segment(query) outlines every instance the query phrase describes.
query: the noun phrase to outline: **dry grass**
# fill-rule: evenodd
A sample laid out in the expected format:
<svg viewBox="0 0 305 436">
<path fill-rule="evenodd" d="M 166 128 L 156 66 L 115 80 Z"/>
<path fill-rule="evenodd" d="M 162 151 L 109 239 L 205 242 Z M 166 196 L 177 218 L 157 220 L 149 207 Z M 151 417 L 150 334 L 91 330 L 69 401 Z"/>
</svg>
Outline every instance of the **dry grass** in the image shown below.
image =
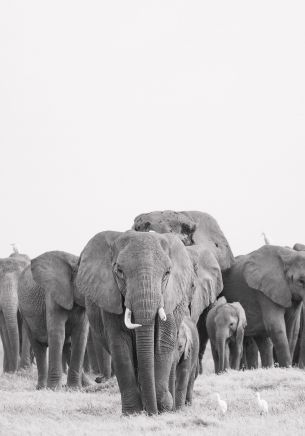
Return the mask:
<svg viewBox="0 0 305 436">
<path fill-rule="evenodd" d="M 144 414 L 134 417 L 122 417 L 119 393 L 115 379 L 110 381 L 101 386 L 96 385 L 81 392 L 67 392 L 35 391 L 36 373 L 21 372 L 16 375 L 0 375 L 0 435 L 71 435 L 121 435 L 139 434 L 144 435 L 156 434 L 161 435 L 248 435 L 303 435 L 305 431 L 305 372 L 297 369 L 279 369 L 238 372 L 232 371 L 219 377 L 212 373 L 212 362 L 209 352 L 205 359 L 205 373 L 196 380 L 193 405 L 178 413 L 169 413 L 154 417 L 148 417 Z M 258 389 L 261 393 L 262 397 L 268 401 L 270 413 L 265 417 L 260 416 L 255 399 L 255 393 Z M 223 418 L 218 411 L 214 393 L 218 391 L 228 403 L 228 412 Z"/>
</svg>

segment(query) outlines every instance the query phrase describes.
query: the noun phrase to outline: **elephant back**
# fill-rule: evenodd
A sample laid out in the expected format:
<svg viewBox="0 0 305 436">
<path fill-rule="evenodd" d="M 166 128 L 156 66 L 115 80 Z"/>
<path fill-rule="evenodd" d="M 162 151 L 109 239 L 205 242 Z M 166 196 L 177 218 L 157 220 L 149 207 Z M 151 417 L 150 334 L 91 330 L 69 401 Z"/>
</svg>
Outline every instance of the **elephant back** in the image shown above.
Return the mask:
<svg viewBox="0 0 305 436">
<path fill-rule="evenodd" d="M 148 231 L 153 230 L 160 233 L 177 233 L 185 245 L 200 245 L 209 250 L 214 255 L 218 262 L 222 271 L 231 267 L 234 263 L 234 257 L 228 242 L 218 224 L 216 220 L 210 215 L 206 213 L 197 211 L 186 211 L 178 212 L 169 210 L 167 211 L 158 211 L 141 214 L 135 218 L 133 228 L 138 231 Z"/>
</svg>

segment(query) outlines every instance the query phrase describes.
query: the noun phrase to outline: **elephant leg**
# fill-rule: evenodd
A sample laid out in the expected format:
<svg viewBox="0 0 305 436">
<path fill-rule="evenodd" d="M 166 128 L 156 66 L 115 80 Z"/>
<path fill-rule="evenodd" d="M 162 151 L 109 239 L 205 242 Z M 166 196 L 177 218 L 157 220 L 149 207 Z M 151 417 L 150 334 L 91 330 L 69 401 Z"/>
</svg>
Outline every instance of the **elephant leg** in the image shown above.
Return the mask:
<svg viewBox="0 0 305 436">
<path fill-rule="evenodd" d="M 241 342 L 233 342 L 233 341 L 229 343 L 230 355 L 230 367 L 235 370 L 239 370 L 240 368 L 240 363 L 242 355 L 243 349 L 243 342 L 241 339 Z"/>
<path fill-rule="evenodd" d="M 305 367 L 305 309 L 304 304 L 301 311 L 300 328 L 300 343 L 298 353 L 298 361 L 297 361 L 300 368 L 304 369 Z"/>
<path fill-rule="evenodd" d="M 225 357 L 224 366 L 224 370 L 226 370 L 230 368 L 230 350 L 229 345 L 230 344 L 226 343 L 225 348 Z"/>
<path fill-rule="evenodd" d="M 207 343 L 209 339 L 209 338 L 206 326 L 206 318 L 210 308 L 206 308 L 202 314 L 201 314 L 197 323 L 197 328 L 199 336 L 199 374 L 202 374 L 203 370 L 202 363 L 202 359 L 205 352 Z"/>
<path fill-rule="evenodd" d="M 267 336 L 271 336 L 270 337 L 273 343 L 277 358 L 280 366 L 283 367 L 287 367 L 291 366 L 292 360 L 290 352 L 289 345 L 287 337 L 286 326 L 284 315 L 285 315 L 285 309 L 279 306 L 274 303 L 269 299 L 262 294 L 259 297 L 259 302 L 262 314 L 262 318 L 267 332 Z"/>
<path fill-rule="evenodd" d="M 100 373 L 97 359 L 93 340 L 92 335 L 92 330 L 90 327 L 89 331 L 86 350 L 84 361 L 84 371 L 87 372 L 91 372 L 91 370 L 94 374 L 98 374 Z"/>
<path fill-rule="evenodd" d="M 194 384 L 197 374 L 197 364 L 192 370 L 189 378 L 189 382 L 187 387 L 186 400 L 186 405 L 190 405 L 192 404 L 192 400 Z"/>
<path fill-rule="evenodd" d="M 135 369 L 132 340 L 130 332 L 125 331 L 123 317 L 119 315 L 116 315 L 104 312 L 104 318 L 107 328 L 110 350 L 117 379 L 121 395 L 122 409 L 122 413 L 125 415 L 129 415 L 134 413 L 138 413 L 143 410 L 141 398 L 135 373 Z"/>
<path fill-rule="evenodd" d="M 71 344 L 72 346 L 70 363 L 68 371 L 67 383 L 68 387 L 73 388 L 81 388 L 82 384 L 82 373 L 83 363 L 87 340 L 89 328 L 88 320 L 86 316 L 84 309 L 81 314 L 79 312 L 78 320 L 73 327 L 71 337 Z"/>
<path fill-rule="evenodd" d="M 10 352 L 9 347 L 9 340 L 5 324 L 4 317 L 2 312 L 0 312 L 0 330 L 3 347 L 3 372 L 10 372 L 9 359 Z"/>
<path fill-rule="evenodd" d="M 155 357 L 154 361 L 155 365 L 155 380 L 157 403 L 158 410 L 161 412 L 166 411 L 171 411 L 173 408 L 173 399 L 169 389 L 169 381 L 172 365 L 174 361 L 174 354 L 176 346 L 177 334 L 178 334 L 174 315 L 168 315 L 166 321 L 161 322 L 158 320 L 156 332 L 156 338 Z M 177 395 L 177 388 L 176 393 Z"/>
<path fill-rule="evenodd" d="M 297 341 L 300 328 L 300 319 L 302 307 L 303 302 L 293 302 L 292 306 L 286 310 L 285 314 L 285 318 L 287 337 L 288 339 L 290 352 L 291 356 L 293 356 Z"/>
<path fill-rule="evenodd" d="M 97 338 L 93 339 L 95 353 L 97 360 L 99 371 L 100 374 L 107 379 L 111 377 L 112 373 L 111 364 L 111 356 L 102 344 Z"/>
<path fill-rule="evenodd" d="M 30 368 L 32 363 L 31 360 L 31 345 L 30 340 L 28 336 L 24 322 L 22 322 L 22 328 L 21 326 L 22 332 L 21 355 L 20 368 L 25 369 Z"/>
<path fill-rule="evenodd" d="M 280 367 L 290 367 L 292 362 L 291 356 L 290 354 L 289 345 L 286 333 L 286 328 L 284 318 L 281 318 L 270 322 L 267 328 L 267 332 L 268 331 L 274 346 L 278 362 Z"/>
<path fill-rule="evenodd" d="M 171 396 L 172 394 L 173 402 L 173 410 L 177 409 L 176 408 L 175 394 L 176 378 L 176 372 L 177 364 L 175 360 L 172 365 L 170 374 L 169 383 L 169 389 Z"/>
<path fill-rule="evenodd" d="M 70 365 L 71 353 L 71 343 L 69 339 L 67 342 L 66 340 L 63 346 L 62 359 L 62 367 L 63 373 L 67 374 L 69 365 Z"/>
<path fill-rule="evenodd" d="M 68 314 L 65 310 L 61 309 L 54 310 L 50 309 L 51 310 L 47 310 L 47 330 L 48 334 L 49 356 L 49 365 L 48 374 L 47 387 L 51 389 L 61 389 L 62 385 L 62 357 L 63 349 L 65 338 L 65 325 L 68 318 Z"/>
<path fill-rule="evenodd" d="M 214 363 L 214 369 L 216 374 L 218 374 L 219 370 L 219 366 L 220 366 L 219 362 L 219 358 L 218 353 L 215 346 L 211 343 L 211 347 L 212 355 Z"/>
<path fill-rule="evenodd" d="M 177 365 L 176 378 L 176 391 L 175 396 L 176 408 L 177 410 L 184 406 L 186 402 L 187 389 L 188 387 L 190 373 L 189 362 L 188 360 L 183 360 L 182 362 Z"/>
<path fill-rule="evenodd" d="M 38 376 L 38 380 L 37 384 L 36 389 L 41 389 L 46 388 L 47 384 L 47 376 L 48 372 L 47 359 L 47 346 L 46 344 L 42 344 L 35 340 L 36 339 L 31 339 L 31 343 L 34 353 L 36 360 Z"/>
<path fill-rule="evenodd" d="M 262 367 L 264 368 L 273 367 L 273 344 L 270 338 L 269 337 L 255 336 L 255 341 L 258 347 L 260 354 Z"/>
<path fill-rule="evenodd" d="M 245 337 L 244 339 L 244 343 L 245 353 L 247 365 L 247 369 L 257 369 L 258 367 L 258 348 L 256 342 L 253 337 Z"/>
</svg>

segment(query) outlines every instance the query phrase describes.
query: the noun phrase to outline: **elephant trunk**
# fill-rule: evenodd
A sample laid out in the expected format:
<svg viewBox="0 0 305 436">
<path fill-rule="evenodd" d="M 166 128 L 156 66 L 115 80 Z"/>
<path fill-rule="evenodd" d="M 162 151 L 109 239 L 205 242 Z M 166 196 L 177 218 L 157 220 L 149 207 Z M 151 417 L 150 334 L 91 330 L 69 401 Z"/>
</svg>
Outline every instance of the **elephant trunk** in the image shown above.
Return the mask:
<svg viewBox="0 0 305 436">
<path fill-rule="evenodd" d="M 14 372 L 18 370 L 19 352 L 20 345 L 19 340 L 19 334 L 17 316 L 17 312 L 13 311 L 8 314 L 5 314 L 5 323 L 8 336 L 9 344 L 9 371 Z"/>
<path fill-rule="evenodd" d="M 149 415 L 158 413 L 157 404 L 155 383 L 154 362 L 154 323 L 142 326 L 136 330 L 136 342 L 138 365 L 139 382 L 141 386 L 143 406 Z"/>
<path fill-rule="evenodd" d="M 133 326 L 137 325 L 136 330 L 136 345 L 137 353 L 139 382 L 141 386 L 141 391 L 143 404 L 148 414 L 154 414 L 158 413 L 157 404 L 155 380 L 154 352 L 155 338 L 155 320 L 158 310 L 162 304 L 161 291 L 161 287 L 155 283 L 152 272 L 148 271 L 143 271 L 138 273 L 134 280 L 128 283 L 125 301 L 126 310 L 125 317 L 128 327 L 128 322 L 134 323 Z M 131 313 L 134 319 L 131 321 Z M 133 327 L 129 323 L 129 329 Z"/>
<path fill-rule="evenodd" d="M 225 362 L 226 344 L 226 340 L 225 335 L 220 333 L 221 334 L 218 334 L 216 338 L 217 350 L 219 361 L 218 372 L 223 372 L 225 369 Z"/>
</svg>

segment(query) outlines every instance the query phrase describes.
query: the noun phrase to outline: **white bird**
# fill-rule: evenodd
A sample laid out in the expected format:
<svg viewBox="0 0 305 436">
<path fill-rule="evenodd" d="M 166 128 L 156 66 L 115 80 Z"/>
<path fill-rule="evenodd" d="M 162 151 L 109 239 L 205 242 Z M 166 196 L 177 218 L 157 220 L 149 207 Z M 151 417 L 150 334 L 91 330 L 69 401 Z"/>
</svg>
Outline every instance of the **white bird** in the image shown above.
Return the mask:
<svg viewBox="0 0 305 436">
<path fill-rule="evenodd" d="M 270 245 L 270 241 L 269 240 L 264 232 L 262 232 L 262 235 L 264 239 L 264 241 L 266 245 Z"/>
<path fill-rule="evenodd" d="M 266 400 L 262 399 L 261 400 L 260 393 L 258 392 L 256 393 L 257 397 L 257 402 L 259 407 L 260 413 L 261 415 L 265 414 L 264 415 L 268 414 L 268 404 Z"/>
<path fill-rule="evenodd" d="M 14 243 L 9 244 L 11 245 L 13 250 L 15 254 L 19 254 L 19 251 L 16 244 Z"/>
<path fill-rule="evenodd" d="M 225 415 L 227 411 L 227 405 L 226 401 L 222 400 L 220 397 L 219 393 L 216 393 L 216 395 L 218 403 L 219 408 L 222 414 Z"/>
</svg>

